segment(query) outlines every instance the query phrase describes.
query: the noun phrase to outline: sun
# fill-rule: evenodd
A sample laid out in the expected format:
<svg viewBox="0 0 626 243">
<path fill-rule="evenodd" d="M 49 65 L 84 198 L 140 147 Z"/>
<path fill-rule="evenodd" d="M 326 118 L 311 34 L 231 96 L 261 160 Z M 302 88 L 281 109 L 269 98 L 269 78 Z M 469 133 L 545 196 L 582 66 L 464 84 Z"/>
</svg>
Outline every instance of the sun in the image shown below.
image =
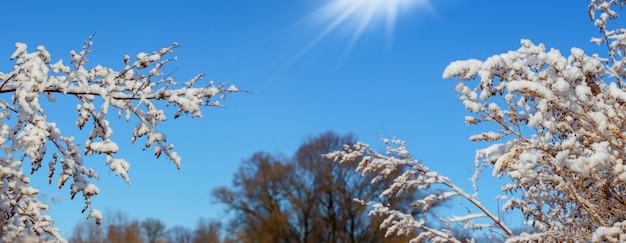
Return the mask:
<svg viewBox="0 0 626 243">
<path fill-rule="evenodd" d="M 381 20 L 384 24 L 386 49 L 391 49 L 397 17 L 401 14 L 405 14 L 417 9 L 421 9 L 432 10 L 428 0 L 331 0 L 316 12 L 316 17 L 328 23 L 320 33 L 310 41 L 300 54 L 303 54 L 319 43 L 319 42 L 341 26 L 347 27 L 351 32 L 348 42 L 347 47 L 344 52 L 344 56 L 347 55 L 362 36 L 365 30 L 371 25 Z"/>
</svg>

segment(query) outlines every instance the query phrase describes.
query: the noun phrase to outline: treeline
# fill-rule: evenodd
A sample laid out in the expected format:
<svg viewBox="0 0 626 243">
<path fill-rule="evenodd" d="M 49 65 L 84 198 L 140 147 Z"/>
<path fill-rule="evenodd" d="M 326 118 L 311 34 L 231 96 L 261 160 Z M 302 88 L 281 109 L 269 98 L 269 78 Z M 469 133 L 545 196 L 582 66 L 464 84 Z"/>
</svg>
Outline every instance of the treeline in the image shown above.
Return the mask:
<svg viewBox="0 0 626 243">
<path fill-rule="evenodd" d="M 67 240 L 71 243 L 201 243 L 222 242 L 227 237 L 220 237 L 221 222 L 203 219 L 198 221 L 195 229 L 179 226 L 168 228 L 161 220 L 150 218 L 140 221 L 135 219 L 131 219 L 125 214 L 121 212 L 105 216 L 105 223 L 102 225 L 98 225 L 92 220 L 88 220 L 78 223 L 75 227 L 72 236 Z"/>
<path fill-rule="evenodd" d="M 322 155 L 340 149 L 346 144 L 351 145 L 356 142 L 352 135 L 339 135 L 333 132 L 327 132 L 319 136 L 307 138 L 292 156 L 277 155 L 259 151 L 243 162 L 233 177 L 232 185 L 217 188 L 212 191 L 212 196 L 216 202 L 226 207 L 229 218 L 218 221 L 203 221 L 193 230 L 178 226 L 168 229 L 159 220 L 149 219 L 142 221 L 130 220 L 120 213 L 105 217 L 109 223 L 99 227 L 91 222 L 78 224 L 69 242 L 151 242 L 220 242 L 224 243 L 233 242 L 277 243 L 284 242 L 306 243 L 311 242 L 405 242 L 418 232 L 405 232 L 406 235 L 385 237 L 385 232 L 379 229 L 382 217 L 368 216 L 369 206 L 354 201 L 355 198 L 382 203 L 386 205 L 410 205 L 418 195 L 414 193 L 404 197 L 377 198 L 392 182 L 394 176 L 375 178 L 381 183 L 371 183 L 373 176 L 368 175 L 364 176 L 354 170 L 358 164 L 338 164 L 327 159 Z M 417 208 L 414 215 L 419 213 Z"/>
</svg>

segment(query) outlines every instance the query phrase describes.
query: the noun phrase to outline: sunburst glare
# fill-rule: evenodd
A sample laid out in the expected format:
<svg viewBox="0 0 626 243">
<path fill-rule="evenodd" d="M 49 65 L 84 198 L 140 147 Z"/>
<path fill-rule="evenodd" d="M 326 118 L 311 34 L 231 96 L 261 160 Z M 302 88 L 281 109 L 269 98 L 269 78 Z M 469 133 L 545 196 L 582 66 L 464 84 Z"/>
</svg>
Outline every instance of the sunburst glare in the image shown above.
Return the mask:
<svg viewBox="0 0 626 243">
<path fill-rule="evenodd" d="M 361 37 L 367 28 L 378 21 L 383 21 L 385 30 L 385 52 L 388 53 L 392 48 L 395 26 L 398 15 L 404 13 L 417 9 L 424 9 L 431 10 L 428 0 L 331 0 L 316 12 L 316 17 L 328 23 L 323 30 L 304 47 L 295 57 L 297 59 L 314 47 L 322 40 L 341 26 L 347 27 L 351 32 L 347 45 L 340 60 L 345 58 L 351 51 Z"/>
</svg>

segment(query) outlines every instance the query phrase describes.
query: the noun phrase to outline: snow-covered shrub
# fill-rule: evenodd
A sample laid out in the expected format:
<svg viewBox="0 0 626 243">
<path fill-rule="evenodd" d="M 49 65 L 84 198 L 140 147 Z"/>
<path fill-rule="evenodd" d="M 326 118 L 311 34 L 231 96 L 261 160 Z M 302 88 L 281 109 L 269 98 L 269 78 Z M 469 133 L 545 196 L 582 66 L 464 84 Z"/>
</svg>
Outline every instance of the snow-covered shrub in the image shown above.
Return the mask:
<svg viewBox="0 0 626 243">
<path fill-rule="evenodd" d="M 472 136 L 470 140 L 492 142 L 492 146 L 476 151 L 476 173 L 473 179 L 486 168 L 493 168 L 492 176 L 507 176 L 513 182 L 503 185 L 503 191 L 510 194 L 503 210 L 519 210 L 525 216 L 527 224 L 534 227 L 533 232 L 516 235 L 477 201 L 476 197 L 459 189 L 445 177 L 431 170 L 410 156 L 403 141 L 385 141 L 388 146 L 387 154 L 378 154 L 363 143 L 326 155 L 340 162 L 362 158 L 358 170 L 364 173 L 377 173 L 382 177 L 397 169 L 406 170 L 383 195 L 401 196 L 410 189 L 425 189 L 437 183 L 450 190 L 438 191 L 416 202 L 413 207 L 427 208 L 432 204 L 458 195 L 470 201 L 480 213 L 441 219 L 444 226 L 451 222 L 462 222 L 470 229 L 493 229 L 494 234 L 503 236 L 508 241 L 558 241 L 623 241 L 626 237 L 623 225 L 626 218 L 626 72 L 623 56 L 626 50 L 626 28 L 609 28 L 610 20 L 618 19 L 618 14 L 626 0 L 592 0 L 589 6 L 588 14 L 602 34 L 600 38 L 591 38 L 592 42 L 607 46 L 609 56 L 589 55 L 579 48 L 572 48 L 566 57 L 559 50 L 548 49 L 542 44 L 535 44 L 529 40 L 522 40 L 520 49 L 490 57 L 485 62 L 476 59 L 452 62 L 444 71 L 443 79 L 456 78 L 460 80 L 455 88 L 466 108 L 472 115 L 464 118 L 469 125 L 488 123 L 499 128 Z M 450 230 L 429 228 L 421 218 L 415 218 L 405 209 L 393 209 L 377 203 L 371 213 L 387 215 L 388 219 L 381 226 L 387 229 L 388 234 L 418 230 L 420 234 L 413 240 L 457 241 Z M 492 224 L 479 224 L 472 220 L 478 217 L 487 217 Z"/>
</svg>

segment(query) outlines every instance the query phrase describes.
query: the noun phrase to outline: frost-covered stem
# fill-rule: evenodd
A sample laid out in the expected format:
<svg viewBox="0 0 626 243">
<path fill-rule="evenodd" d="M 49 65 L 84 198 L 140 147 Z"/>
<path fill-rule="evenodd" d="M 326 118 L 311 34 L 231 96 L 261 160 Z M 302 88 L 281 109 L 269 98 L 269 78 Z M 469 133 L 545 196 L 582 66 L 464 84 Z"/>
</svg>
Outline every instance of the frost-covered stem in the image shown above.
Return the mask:
<svg viewBox="0 0 626 243">
<path fill-rule="evenodd" d="M 438 236 L 439 237 L 443 238 L 450 242 L 457 242 L 459 243 L 462 242 L 454 238 L 450 238 L 448 235 L 441 231 L 428 227 L 424 225 L 425 226 L 421 226 L 420 228 Z"/>
<path fill-rule="evenodd" d="M 609 38 L 607 34 L 607 31 L 604 26 L 600 26 L 602 27 L 599 27 L 600 31 L 602 32 L 605 45 L 607 48 L 608 54 L 611 59 L 612 64 L 613 63 L 616 63 L 616 60 L 613 48 L 611 48 L 610 43 L 611 43 Z"/>
<path fill-rule="evenodd" d="M 561 178 L 558 178 L 560 184 L 562 182 L 567 185 L 567 188 L 574 198 L 574 200 L 581 204 L 583 209 L 596 221 L 601 223 L 601 224 L 605 225 L 601 219 L 601 217 L 593 210 L 591 205 L 586 200 L 582 200 L 576 191 L 572 186 L 571 183 L 567 183 L 567 180 L 562 179 L 570 177 L 570 176 L 563 175 L 558 169 L 555 173 Z M 558 165 L 552 163 L 553 166 L 557 167 Z M 552 157 L 551 155 L 552 159 L 555 159 Z"/>
<path fill-rule="evenodd" d="M 497 224 L 500 229 L 501 229 L 505 232 L 507 236 L 511 236 L 512 232 L 499 218 L 494 215 L 487 209 L 477 200 L 467 193 L 460 188 L 455 185 L 448 180 L 442 178 L 438 176 L 438 178 L 442 184 L 448 187 L 461 196 L 469 201 L 474 205 L 488 217 L 495 223 Z"/>
<path fill-rule="evenodd" d="M 595 21 L 595 24 L 599 31 L 602 32 L 602 42 L 607 48 L 608 55 L 611 60 L 607 62 L 610 66 L 606 70 L 612 74 L 617 80 L 618 87 L 623 88 L 625 83 L 621 75 L 615 71 L 612 67 L 619 65 L 623 65 L 620 60 L 617 60 L 616 55 L 616 47 L 612 46 L 614 44 L 620 42 L 619 38 L 615 38 L 615 32 L 621 29 L 611 30 L 607 30 L 607 20 L 617 19 L 619 15 L 618 14 L 605 7 L 615 4 L 617 5 L 617 1 L 603 2 L 607 4 L 605 5 L 601 4 L 597 5 L 596 1 L 592 0 L 592 2 L 589 6 L 589 14 L 592 21 Z M 602 14 L 596 20 L 594 11 L 600 11 Z M 624 4 L 624 0 L 619 0 L 620 10 Z M 613 36 L 617 41 L 612 42 L 610 36 Z M 622 53 L 617 50 L 620 57 Z M 611 16 L 607 17 L 604 16 Z"/>
<path fill-rule="evenodd" d="M 504 128 L 516 136 L 520 139 L 525 142 L 529 142 L 527 138 L 522 135 L 519 131 L 515 131 L 514 129 L 509 126 L 507 122 L 500 120 L 502 119 L 498 117 L 494 117 L 493 115 L 488 116 L 490 117 L 494 120 Z M 484 112 L 488 114 L 490 113 Z"/>
<path fill-rule="evenodd" d="M 569 188 L 571 194 L 574 196 L 575 200 L 579 202 L 582 206 L 582 207 L 594 220 L 598 222 L 603 226 L 607 226 L 604 222 L 599 215 L 596 214 L 591 205 L 585 200 L 581 200 L 580 198 L 575 191 L 571 184 L 568 184 L 568 190 Z"/>
</svg>

